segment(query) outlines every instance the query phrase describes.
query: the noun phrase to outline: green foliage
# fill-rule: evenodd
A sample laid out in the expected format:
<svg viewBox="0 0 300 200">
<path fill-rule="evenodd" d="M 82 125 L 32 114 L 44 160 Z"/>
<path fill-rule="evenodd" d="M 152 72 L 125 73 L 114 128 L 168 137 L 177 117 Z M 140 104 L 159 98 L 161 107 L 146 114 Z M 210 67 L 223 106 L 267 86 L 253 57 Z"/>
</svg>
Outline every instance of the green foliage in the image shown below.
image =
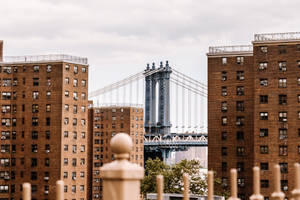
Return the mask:
<svg viewBox="0 0 300 200">
<path fill-rule="evenodd" d="M 156 176 L 160 174 L 164 176 L 164 193 L 182 193 L 183 189 L 183 174 L 186 173 L 190 176 L 190 187 L 191 193 L 199 195 L 205 195 L 207 192 L 207 177 L 200 173 L 201 166 L 199 161 L 195 160 L 187 161 L 189 160 L 183 160 L 176 164 L 171 166 L 167 165 L 163 162 L 157 158 L 153 160 L 152 159 L 146 160 L 145 171 L 145 176 L 142 182 L 141 187 L 141 191 L 144 196 L 148 193 L 156 193 Z M 221 183 L 222 182 L 218 179 L 215 180 L 216 189 L 215 194 L 219 195 L 228 196 L 227 192 L 220 189 Z"/>
</svg>

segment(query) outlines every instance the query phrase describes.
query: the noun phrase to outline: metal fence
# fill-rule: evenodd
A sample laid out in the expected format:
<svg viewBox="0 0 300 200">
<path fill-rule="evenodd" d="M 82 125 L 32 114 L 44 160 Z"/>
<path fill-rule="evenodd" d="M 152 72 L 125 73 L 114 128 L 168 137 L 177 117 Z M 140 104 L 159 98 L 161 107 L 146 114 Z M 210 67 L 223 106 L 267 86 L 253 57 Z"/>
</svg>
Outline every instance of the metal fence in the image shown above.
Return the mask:
<svg viewBox="0 0 300 200">
<path fill-rule="evenodd" d="M 138 165 L 128 161 L 130 152 L 133 146 L 131 138 L 125 133 L 120 133 L 111 138 L 111 147 L 112 151 L 115 155 L 115 160 L 113 162 L 106 164 L 100 169 L 103 182 L 103 200 L 141 200 L 140 189 L 140 182 L 143 178 L 144 174 L 144 169 Z M 280 171 L 280 167 L 277 163 L 273 168 L 274 184 L 274 191 L 271 195 L 272 199 L 277 200 L 284 200 L 285 194 L 281 191 L 280 182 L 281 173 Z M 253 167 L 253 193 L 250 198 L 250 200 L 263 200 L 264 198 L 260 191 L 260 171 L 259 167 Z M 228 200 L 239 200 L 238 196 L 237 177 L 237 169 L 230 169 L 231 189 L 231 195 Z M 300 164 L 295 163 L 295 188 L 291 192 L 293 200 L 300 200 Z M 213 171 L 208 171 L 208 191 L 207 200 L 214 200 L 214 175 Z M 156 178 L 157 196 L 157 200 L 163 200 L 163 176 L 159 174 Z M 183 178 L 184 187 L 183 190 L 183 200 L 190 200 L 189 180 L 189 176 L 184 173 Z M 61 180 L 56 182 L 56 200 L 64 200 L 64 184 Z M 23 200 L 31 200 L 31 187 L 29 183 L 23 183 Z"/>
</svg>

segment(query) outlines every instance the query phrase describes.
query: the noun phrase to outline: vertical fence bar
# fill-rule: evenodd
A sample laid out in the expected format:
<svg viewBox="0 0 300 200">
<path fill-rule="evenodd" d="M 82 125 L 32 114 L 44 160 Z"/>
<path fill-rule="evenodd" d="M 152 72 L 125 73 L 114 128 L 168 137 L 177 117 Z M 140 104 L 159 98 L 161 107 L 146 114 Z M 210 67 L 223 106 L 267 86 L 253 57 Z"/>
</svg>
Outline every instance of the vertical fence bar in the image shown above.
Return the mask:
<svg viewBox="0 0 300 200">
<path fill-rule="evenodd" d="M 57 182 L 56 180 L 56 200 L 64 200 L 64 182 L 62 180 L 58 180 Z"/>
<path fill-rule="evenodd" d="M 189 187 L 190 183 L 189 176 L 187 173 L 184 173 L 183 176 L 184 187 L 183 196 L 183 200 L 189 200 Z"/>
<path fill-rule="evenodd" d="M 230 200 L 239 200 L 239 198 L 237 196 L 237 171 L 236 169 L 232 169 L 230 170 L 231 180 L 231 195 L 229 199 Z"/>
<path fill-rule="evenodd" d="M 31 200 L 31 184 L 29 183 L 23 183 L 22 188 L 23 188 L 23 192 L 22 194 L 23 200 Z"/>
<path fill-rule="evenodd" d="M 214 175 L 213 171 L 209 171 L 208 174 L 208 196 L 207 200 L 213 200 L 214 190 Z"/>
<path fill-rule="evenodd" d="M 294 200 L 300 200 L 300 165 L 297 163 L 294 164 L 295 170 L 295 187 L 293 191 L 292 189 L 292 196 Z"/>
<path fill-rule="evenodd" d="M 157 200 L 163 200 L 163 192 L 164 188 L 163 181 L 163 176 L 161 175 L 157 175 L 156 178 L 157 194 Z"/>
<path fill-rule="evenodd" d="M 253 195 L 250 196 L 250 200 L 263 200 L 263 196 L 260 193 L 260 171 L 259 166 L 258 168 L 257 166 L 253 168 Z"/>
<path fill-rule="evenodd" d="M 272 199 L 277 200 L 283 200 L 285 196 L 285 194 L 281 191 L 280 184 L 280 175 L 281 177 L 280 170 L 280 166 L 277 164 L 275 164 L 273 169 L 274 183 L 274 191 L 271 195 Z"/>
</svg>

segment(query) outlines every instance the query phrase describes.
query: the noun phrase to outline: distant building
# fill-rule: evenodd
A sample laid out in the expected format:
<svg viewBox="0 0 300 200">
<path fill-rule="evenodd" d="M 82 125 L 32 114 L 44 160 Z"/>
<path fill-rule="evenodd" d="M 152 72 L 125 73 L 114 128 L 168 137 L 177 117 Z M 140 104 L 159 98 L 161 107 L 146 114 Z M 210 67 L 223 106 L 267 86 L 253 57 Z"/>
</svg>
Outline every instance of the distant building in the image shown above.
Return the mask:
<svg viewBox="0 0 300 200">
<path fill-rule="evenodd" d="M 88 179 L 91 186 L 92 184 L 92 190 L 90 199 L 102 199 L 102 181 L 100 178 L 100 168 L 103 164 L 108 163 L 114 160 L 114 158 L 110 148 L 110 141 L 112 137 L 116 134 L 121 132 L 129 134 L 131 136 L 133 143 L 133 147 L 132 151 L 130 155 L 130 161 L 139 165 L 143 166 L 144 162 L 144 113 L 142 108 L 136 107 L 125 107 L 110 106 L 106 107 L 90 107 L 89 118 L 90 123 L 89 134 L 91 141 L 92 147 L 92 151 L 90 155 L 92 157 L 90 166 L 92 173 L 91 172 L 92 177 Z"/>
<path fill-rule="evenodd" d="M 87 122 L 88 66 L 87 59 L 64 55 L 46 55 L 44 56 L 30 56 L 6 57 L 0 64 L 0 81 L 1 136 L 0 169 L 0 200 L 22 199 L 22 183 L 27 182 L 31 183 L 32 191 L 32 199 L 55 200 L 55 182 L 60 179 L 65 182 L 65 199 L 85 200 L 87 196 L 86 190 L 87 160 Z M 0 60 L 2 60 L 2 40 L 0 46 Z"/>
<path fill-rule="evenodd" d="M 194 159 L 199 161 L 201 166 L 204 168 L 207 168 L 207 153 L 208 151 L 206 147 L 191 147 L 186 151 L 182 151 L 174 152 L 174 157 L 175 163 L 181 162 L 180 161 L 185 159 L 189 160 L 193 160 Z"/>
<path fill-rule="evenodd" d="M 300 161 L 300 127 L 299 123 L 300 117 L 300 33 L 275 33 L 273 34 L 256 34 L 252 45 L 244 46 L 210 47 L 208 58 L 208 132 L 209 136 L 208 145 L 208 170 L 215 170 L 218 177 L 222 179 L 223 187 L 229 187 L 230 182 L 229 169 L 237 167 L 239 196 L 242 199 L 248 199 L 252 192 L 252 166 L 259 166 L 261 170 L 261 192 L 268 200 L 273 189 L 271 185 L 274 180 L 272 173 L 274 163 L 281 164 L 281 187 L 287 197 L 291 197 L 290 192 L 294 187 L 294 163 Z"/>
</svg>

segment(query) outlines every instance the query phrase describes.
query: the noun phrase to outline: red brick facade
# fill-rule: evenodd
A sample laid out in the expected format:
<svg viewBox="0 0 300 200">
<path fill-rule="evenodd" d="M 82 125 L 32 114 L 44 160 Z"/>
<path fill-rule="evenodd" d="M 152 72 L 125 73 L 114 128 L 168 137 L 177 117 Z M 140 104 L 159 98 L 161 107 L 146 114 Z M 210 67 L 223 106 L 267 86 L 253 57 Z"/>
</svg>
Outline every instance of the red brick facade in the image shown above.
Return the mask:
<svg viewBox="0 0 300 200">
<path fill-rule="evenodd" d="M 74 63 L 58 62 L 50 62 L 0 63 L 1 67 L 0 75 L 1 83 L 0 91 L 1 95 L 1 141 L 0 164 L 0 199 L 21 199 L 21 195 L 22 191 L 21 184 L 25 182 L 31 183 L 32 187 L 32 199 L 55 199 L 55 182 L 60 179 L 65 182 L 65 199 L 72 200 L 70 199 L 84 200 L 87 196 L 87 187 L 86 183 L 87 169 L 87 120 L 88 66 Z"/>
<path fill-rule="evenodd" d="M 294 186 L 294 168 L 293 163 L 300 162 L 300 41 L 283 41 L 253 41 L 253 52 L 208 53 L 208 132 L 209 136 L 208 157 L 208 168 L 216 171 L 218 177 L 222 179 L 224 187 L 229 188 L 229 168 L 238 168 L 239 197 L 248 199 L 252 192 L 252 166 L 259 166 L 261 170 L 261 191 L 267 200 L 273 191 L 273 183 L 272 168 L 275 163 L 281 164 L 281 186 L 288 198 Z M 244 78 L 240 79 L 243 70 Z M 244 103 L 243 109 L 240 108 L 243 101 Z M 244 117 L 244 121 L 240 121 L 240 117 Z M 221 62 L 227 60 L 226 64 Z M 243 60 L 243 64 L 239 61 Z"/>
<path fill-rule="evenodd" d="M 100 173 L 99 168 L 104 164 L 113 161 L 113 155 L 111 151 L 109 146 L 111 138 L 116 134 L 121 132 L 129 134 L 131 136 L 133 143 L 133 147 L 132 152 L 130 156 L 130 161 L 138 164 L 143 166 L 144 160 L 144 122 L 143 118 L 144 116 L 142 108 L 130 107 L 100 107 L 98 108 L 91 108 L 89 113 L 90 127 L 91 127 L 89 135 L 92 142 L 92 151 L 90 155 L 92 156 L 90 167 L 92 170 L 92 176 L 89 180 L 92 187 L 92 196 L 88 199 L 102 199 L 102 181 L 100 178 Z"/>
</svg>

